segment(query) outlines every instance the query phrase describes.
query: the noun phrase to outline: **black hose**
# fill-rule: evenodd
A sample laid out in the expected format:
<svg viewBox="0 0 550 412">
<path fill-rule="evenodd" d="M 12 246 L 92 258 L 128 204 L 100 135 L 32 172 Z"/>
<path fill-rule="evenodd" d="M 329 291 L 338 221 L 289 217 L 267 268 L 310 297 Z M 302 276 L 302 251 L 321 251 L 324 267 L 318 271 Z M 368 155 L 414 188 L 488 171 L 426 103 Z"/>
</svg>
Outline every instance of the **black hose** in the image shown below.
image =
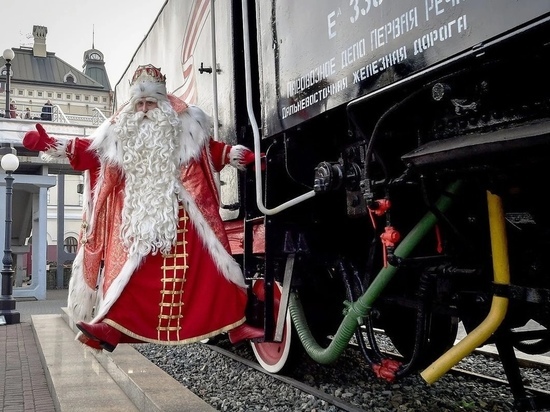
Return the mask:
<svg viewBox="0 0 550 412">
<path fill-rule="evenodd" d="M 353 281 L 344 266 L 342 260 L 338 260 L 337 266 L 344 284 L 346 291 L 346 297 L 351 303 L 357 298 L 355 295 L 353 285 L 352 286 Z M 355 336 L 362 353 L 367 362 L 371 366 L 379 361 L 379 351 L 374 351 L 374 354 L 377 359 L 373 359 L 365 342 L 362 333 L 361 328 L 357 328 L 355 332 Z M 366 323 L 371 324 L 371 322 L 369 321 Z"/>
</svg>

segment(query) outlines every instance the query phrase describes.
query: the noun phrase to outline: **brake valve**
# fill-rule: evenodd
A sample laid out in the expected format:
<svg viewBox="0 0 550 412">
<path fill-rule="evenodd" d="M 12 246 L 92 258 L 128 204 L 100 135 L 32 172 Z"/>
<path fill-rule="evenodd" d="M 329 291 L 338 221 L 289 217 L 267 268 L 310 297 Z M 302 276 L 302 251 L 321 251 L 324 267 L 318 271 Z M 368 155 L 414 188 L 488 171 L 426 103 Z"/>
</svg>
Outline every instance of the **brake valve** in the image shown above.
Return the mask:
<svg viewBox="0 0 550 412">
<path fill-rule="evenodd" d="M 388 256 L 394 252 L 395 246 L 400 240 L 401 236 L 399 232 L 392 226 L 386 226 L 384 232 L 380 236 L 382 243 L 383 247 L 383 251 L 384 267 L 387 267 L 388 261 Z"/>
<path fill-rule="evenodd" d="M 371 206 L 369 206 L 369 209 L 374 215 L 378 216 L 382 216 L 390 209 L 391 205 L 391 203 L 389 199 L 377 199 L 379 200 L 375 200 Z"/>
</svg>

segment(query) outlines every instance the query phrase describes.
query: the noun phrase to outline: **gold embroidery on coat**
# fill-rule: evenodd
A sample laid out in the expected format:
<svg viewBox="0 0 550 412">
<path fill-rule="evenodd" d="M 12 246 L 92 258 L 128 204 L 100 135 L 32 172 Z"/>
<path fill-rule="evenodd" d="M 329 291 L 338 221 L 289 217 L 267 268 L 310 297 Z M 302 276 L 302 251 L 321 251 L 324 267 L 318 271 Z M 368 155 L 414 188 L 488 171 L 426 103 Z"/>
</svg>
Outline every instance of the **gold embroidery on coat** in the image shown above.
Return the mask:
<svg viewBox="0 0 550 412">
<path fill-rule="evenodd" d="M 187 230 L 186 226 L 189 219 L 185 210 L 180 204 L 179 210 L 181 215 L 180 220 L 180 226 L 177 231 L 177 236 L 176 243 L 171 252 L 163 256 L 163 260 L 162 271 L 163 273 L 161 293 L 159 307 L 160 311 L 158 317 L 157 336 L 159 340 L 168 341 L 179 341 L 180 337 L 182 313 L 184 304 L 183 299 L 183 287 L 185 283 L 188 266 L 185 234 Z"/>
</svg>

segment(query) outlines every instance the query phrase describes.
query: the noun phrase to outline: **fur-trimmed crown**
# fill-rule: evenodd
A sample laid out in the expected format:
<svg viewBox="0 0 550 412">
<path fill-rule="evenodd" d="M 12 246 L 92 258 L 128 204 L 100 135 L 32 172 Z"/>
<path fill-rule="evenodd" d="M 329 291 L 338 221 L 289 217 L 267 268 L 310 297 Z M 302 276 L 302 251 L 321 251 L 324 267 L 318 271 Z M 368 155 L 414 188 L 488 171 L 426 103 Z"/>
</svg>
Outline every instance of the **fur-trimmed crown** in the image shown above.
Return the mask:
<svg viewBox="0 0 550 412">
<path fill-rule="evenodd" d="M 130 86 L 130 90 L 131 98 L 136 98 L 151 97 L 159 99 L 160 98 L 166 98 L 167 94 L 165 81 L 166 77 L 161 73 L 161 69 L 156 67 L 151 64 L 146 65 L 139 65 L 133 76 Z"/>
</svg>

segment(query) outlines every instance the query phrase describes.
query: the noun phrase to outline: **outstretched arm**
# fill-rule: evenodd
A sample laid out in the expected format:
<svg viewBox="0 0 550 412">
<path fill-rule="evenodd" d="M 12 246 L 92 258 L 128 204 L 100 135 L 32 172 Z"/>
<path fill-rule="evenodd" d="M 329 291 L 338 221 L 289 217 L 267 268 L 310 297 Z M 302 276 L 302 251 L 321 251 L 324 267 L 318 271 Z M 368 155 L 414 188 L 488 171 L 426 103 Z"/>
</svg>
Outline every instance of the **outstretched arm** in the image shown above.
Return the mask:
<svg viewBox="0 0 550 412">
<path fill-rule="evenodd" d="M 30 150 L 35 151 L 46 151 L 55 146 L 57 142 L 56 139 L 49 136 L 41 124 L 36 124 L 36 130 L 32 130 L 27 132 L 24 137 L 23 142 L 24 147 Z"/>
<path fill-rule="evenodd" d="M 73 169 L 80 171 L 89 170 L 99 167 L 99 160 L 96 154 L 88 149 L 91 143 L 89 139 L 76 138 L 72 139 L 59 139 L 49 136 L 41 124 L 36 124 L 36 130 L 31 130 L 26 133 L 22 142 L 25 148 L 34 151 L 42 151 L 52 157 L 67 157 Z"/>
<path fill-rule="evenodd" d="M 253 163 L 255 159 L 254 152 L 242 145 L 231 146 L 219 141 L 212 140 L 210 142 L 210 149 L 215 169 L 219 171 L 226 165 L 230 165 L 235 167 L 240 170 L 245 170 L 248 165 Z"/>
</svg>

